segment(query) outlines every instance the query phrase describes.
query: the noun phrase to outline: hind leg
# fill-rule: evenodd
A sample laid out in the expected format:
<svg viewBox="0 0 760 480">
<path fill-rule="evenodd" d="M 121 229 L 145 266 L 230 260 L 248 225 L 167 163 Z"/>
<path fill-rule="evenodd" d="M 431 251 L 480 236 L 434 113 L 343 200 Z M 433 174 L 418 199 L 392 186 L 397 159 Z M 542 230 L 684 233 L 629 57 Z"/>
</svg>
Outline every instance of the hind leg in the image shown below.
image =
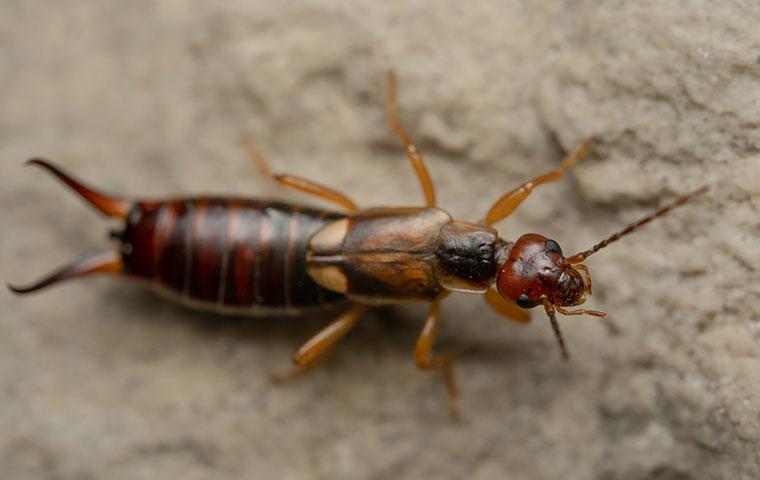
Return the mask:
<svg viewBox="0 0 760 480">
<path fill-rule="evenodd" d="M 356 305 L 340 315 L 327 326 L 312 337 L 296 350 L 293 356 L 293 360 L 296 365 L 294 369 L 285 373 L 272 375 L 272 380 L 278 384 L 299 377 L 316 366 L 334 347 L 337 341 L 350 331 L 356 324 L 363 313 L 367 310 L 367 306 Z"/>
<path fill-rule="evenodd" d="M 301 177 L 285 174 L 273 174 L 269 165 L 262 153 L 257 148 L 252 139 L 246 138 L 243 142 L 249 155 L 256 163 L 262 175 L 278 183 L 283 187 L 290 188 L 319 197 L 323 199 L 339 205 L 349 212 L 355 212 L 359 209 L 354 202 L 345 195 L 333 189 Z"/>
</svg>

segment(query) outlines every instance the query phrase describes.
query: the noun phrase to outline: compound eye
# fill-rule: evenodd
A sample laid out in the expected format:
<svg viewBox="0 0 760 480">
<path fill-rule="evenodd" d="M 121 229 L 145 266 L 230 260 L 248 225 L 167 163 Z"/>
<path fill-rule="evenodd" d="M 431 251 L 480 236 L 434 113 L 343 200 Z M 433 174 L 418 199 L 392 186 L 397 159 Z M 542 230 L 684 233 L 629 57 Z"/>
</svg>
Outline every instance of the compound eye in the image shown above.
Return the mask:
<svg viewBox="0 0 760 480">
<path fill-rule="evenodd" d="M 516 303 L 519 307 L 528 309 L 531 308 L 535 307 L 537 305 L 535 302 L 531 301 L 527 294 L 522 294 L 516 298 Z"/>
<path fill-rule="evenodd" d="M 553 240 L 549 239 L 548 239 L 545 244 L 545 248 L 549 251 L 557 254 L 562 255 L 562 251 L 561 248 L 557 242 Z"/>
</svg>

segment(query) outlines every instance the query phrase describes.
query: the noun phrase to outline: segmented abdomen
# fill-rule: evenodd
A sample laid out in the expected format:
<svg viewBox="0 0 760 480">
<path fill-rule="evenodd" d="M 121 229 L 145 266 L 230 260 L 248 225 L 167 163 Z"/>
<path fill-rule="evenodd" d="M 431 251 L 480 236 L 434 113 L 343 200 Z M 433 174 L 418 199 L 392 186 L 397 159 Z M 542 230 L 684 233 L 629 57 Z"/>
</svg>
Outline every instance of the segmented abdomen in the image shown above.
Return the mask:
<svg viewBox="0 0 760 480">
<path fill-rule="evenodd" d="M 317 285 L 306 272 L 306 255 L 309 239 L 314 232 L 331 221 L 342 218 L 341 214 L 274 202 L 240 199 L 200 197 L 166 202 L 139 202 L 131 212 L 123 235 L 123 259 L 127 273 L 145 278 L 191 302 L 199 302 L 217 308 L 255 314 L 280 310 L 289 312 L 336 302 L 344 297 Z"/>
</svg>

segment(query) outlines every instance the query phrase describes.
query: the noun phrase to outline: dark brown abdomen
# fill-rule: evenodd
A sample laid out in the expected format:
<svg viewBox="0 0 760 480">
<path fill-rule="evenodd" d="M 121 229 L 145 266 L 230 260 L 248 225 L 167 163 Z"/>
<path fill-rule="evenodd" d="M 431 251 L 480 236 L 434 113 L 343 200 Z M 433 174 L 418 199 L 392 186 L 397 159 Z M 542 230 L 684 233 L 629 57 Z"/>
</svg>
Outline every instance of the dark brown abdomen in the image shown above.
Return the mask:
<svg viewBox="0 0 760 480">
<path fill-rule="evenodd" d="M 203 197 L 163 202 L 142 202 L 137 204 L 130 214 L 123 235 L 123 257 L 126 273 L 151 280 L 156 284 L 190 302 L 198 302 L 214 308 L 254 314 L 277 311 L 290 312 L 336 302 L 344 297 L 317 285 L 306 272 L 305 260 L 309 239 L 314 232 L 332 221 L 343 218 L 341 214 L 267 201 Z"/>
</svg>

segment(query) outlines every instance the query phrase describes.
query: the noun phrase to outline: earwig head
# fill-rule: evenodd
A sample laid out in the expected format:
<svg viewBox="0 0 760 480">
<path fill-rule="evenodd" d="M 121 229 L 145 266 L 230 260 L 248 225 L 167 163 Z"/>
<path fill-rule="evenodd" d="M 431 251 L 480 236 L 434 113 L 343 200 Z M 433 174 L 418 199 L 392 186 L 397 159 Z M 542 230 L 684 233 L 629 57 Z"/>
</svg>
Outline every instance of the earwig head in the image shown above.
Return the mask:
<svg viewBox="0 0 760 480">
<path fill-rule="evenodd" d="M 539 305 L 543 305 L 550 319 L 564 359 L 568 357 L 556 317 L 556 311 L 565 315 L 590 315 L 600 317 L 607 316 L 604 312 L 586 309 L 569 311 L 561 307 L 580 305 L 591 292 L 591 280 L 588 267 L 581 263 L 587 258 L 613 242 L 627 235 L 655 219 L 684 204 L 694 197 L 707 191 L 708 187 L 704 186 L 694 191 L 680 197 L 671 203 L 631 224 L 588 249 L 565 259 L 558 243 L 538 234 L 526 234 L 519 238 L 512 247 L 496 278 L 496 285 L 499 292 L 503 297 L 514 302 L 522 308 L 531 308 Z"/>
<path fill-rule="evenodd" d="M 502 296 L 513 301 L 522 308 L 531 308 L 541 304 L 547 298 L 553 305 L 572 306 L 582 303 L 586 294 L 590 291 L 577 269 L 566 263 L 561 248 L 557 242 L 537 234 L 526 234 L 519 238 L 512 247 L 508 258 L 499 273 L 496 280 L 497 288 Z"/>
</svg>

